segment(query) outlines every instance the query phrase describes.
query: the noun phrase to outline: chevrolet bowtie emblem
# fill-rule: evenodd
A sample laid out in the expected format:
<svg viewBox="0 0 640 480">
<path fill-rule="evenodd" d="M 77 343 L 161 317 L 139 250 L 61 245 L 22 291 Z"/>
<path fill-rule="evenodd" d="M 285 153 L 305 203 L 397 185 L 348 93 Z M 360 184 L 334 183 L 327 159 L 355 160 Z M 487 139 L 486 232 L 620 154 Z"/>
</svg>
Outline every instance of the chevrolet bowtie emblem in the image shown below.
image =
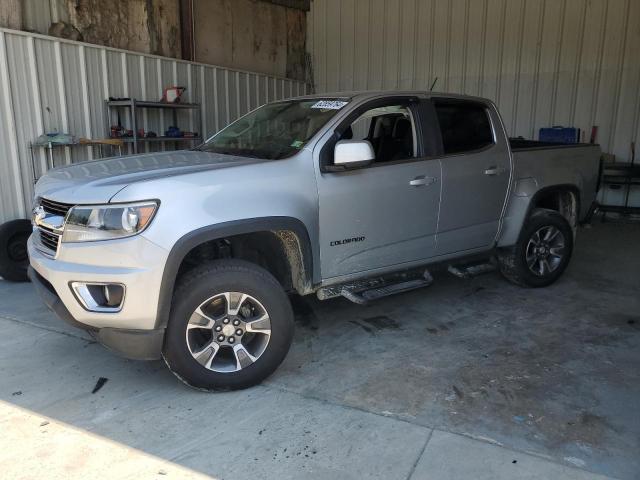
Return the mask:
<svg viewBox="0 0 640 480">
<path fill-rule="evenodd" d="M 33 219 L 34 223 L 37 223 L 45 219 L 46 215 L 44 208 L 40 205 L 33 209 Z"/>
</svg>

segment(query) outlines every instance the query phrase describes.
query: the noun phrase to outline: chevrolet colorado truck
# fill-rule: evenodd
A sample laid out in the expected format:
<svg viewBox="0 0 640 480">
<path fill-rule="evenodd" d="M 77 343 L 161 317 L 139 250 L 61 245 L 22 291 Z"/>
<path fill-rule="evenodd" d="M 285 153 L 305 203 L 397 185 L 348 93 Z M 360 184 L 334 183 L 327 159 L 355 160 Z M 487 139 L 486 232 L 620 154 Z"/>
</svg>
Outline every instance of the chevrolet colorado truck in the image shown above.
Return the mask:
<svg viewBox="0 0 640 480">
<path fill-rule="evenodd" d="M 596 193 L 600 150 L 597 145 L 560 145 L 508 138 L 496 106 L 486 99 L 426 92 L 365 92 L 306 96 L 267 104 L 245 115 L 193 150 L 153 153 L 81 163 L 52 170 L 37 182 L 28 251 L 30 260 L 29 276 L 49 308 L 64 320 L 91 333 L 102 344 L 124 356 L 137 359 L 163 359 L 174 374 L 190 386 L 205 390 L 245 388 L 264 380 L 284 359 L 292 341 L 294 322 L 288 295 L 315 294 L 321 299 L 341 296 L 358 303 L 429 285 L 431 264 L 451 265 L 452 271 L 464 274 L 472 259 L 493 262 L 507 279 L 527 287 L 549 286 L 563 273 L 571 257 L 577 224 L 586 217 Z"/>
</svg>

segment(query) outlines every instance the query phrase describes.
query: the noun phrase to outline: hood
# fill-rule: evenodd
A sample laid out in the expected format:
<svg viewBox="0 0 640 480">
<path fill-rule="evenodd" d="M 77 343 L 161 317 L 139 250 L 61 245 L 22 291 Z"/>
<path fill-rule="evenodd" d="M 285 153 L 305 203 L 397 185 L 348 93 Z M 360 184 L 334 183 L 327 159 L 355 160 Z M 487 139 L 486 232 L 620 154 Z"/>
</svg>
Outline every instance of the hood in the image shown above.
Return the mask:
<svg viewBox="0 0 640 480">
<path fill-rule="evenodd" d="M 259 159 L 226 155 L 200 151 L 172 151 L 122 157 L 117 157 L 80 163 L 51 170 L 37 181 L 35 195 L 64 203 L 106 203 L 117 193 L 125 187 L 133 183 L 174 176 L 245 165 L 268 161 Z"/>
</svg>

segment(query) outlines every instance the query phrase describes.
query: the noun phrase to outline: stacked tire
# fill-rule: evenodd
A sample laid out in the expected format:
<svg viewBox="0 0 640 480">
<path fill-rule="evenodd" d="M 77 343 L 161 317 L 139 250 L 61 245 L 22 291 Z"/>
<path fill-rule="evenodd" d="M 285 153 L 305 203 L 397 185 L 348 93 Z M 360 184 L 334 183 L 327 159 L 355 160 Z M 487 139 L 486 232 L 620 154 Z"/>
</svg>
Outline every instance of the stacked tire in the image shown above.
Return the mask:
<svg viewBox="0 0 640 480">
<path fill-rule="evenodd" d="M 31 221 L 18 218 L 0 225 L 0 277 L 6 280 L 16 282 L 28 282 L 27 271 L 29 260 L 27 252 L 27 241 L 32 232 Z"/>
</svg>

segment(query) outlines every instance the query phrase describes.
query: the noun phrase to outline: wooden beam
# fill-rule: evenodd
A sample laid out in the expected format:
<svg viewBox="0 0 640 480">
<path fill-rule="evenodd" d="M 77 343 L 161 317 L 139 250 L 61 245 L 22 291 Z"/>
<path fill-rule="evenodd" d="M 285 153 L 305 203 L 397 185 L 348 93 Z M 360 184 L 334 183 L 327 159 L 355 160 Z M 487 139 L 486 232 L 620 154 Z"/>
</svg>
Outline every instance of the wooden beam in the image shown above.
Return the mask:
<svg viewBox="0 0 640 480">
<path fill-rule="evenodd" d="M 194 34 L 193 11 L 193 0 L 180 0 L 180 13 L 181 35 L 181 39 L 182 59 L 191 61 L 195 61 Z"/>
</svg>

